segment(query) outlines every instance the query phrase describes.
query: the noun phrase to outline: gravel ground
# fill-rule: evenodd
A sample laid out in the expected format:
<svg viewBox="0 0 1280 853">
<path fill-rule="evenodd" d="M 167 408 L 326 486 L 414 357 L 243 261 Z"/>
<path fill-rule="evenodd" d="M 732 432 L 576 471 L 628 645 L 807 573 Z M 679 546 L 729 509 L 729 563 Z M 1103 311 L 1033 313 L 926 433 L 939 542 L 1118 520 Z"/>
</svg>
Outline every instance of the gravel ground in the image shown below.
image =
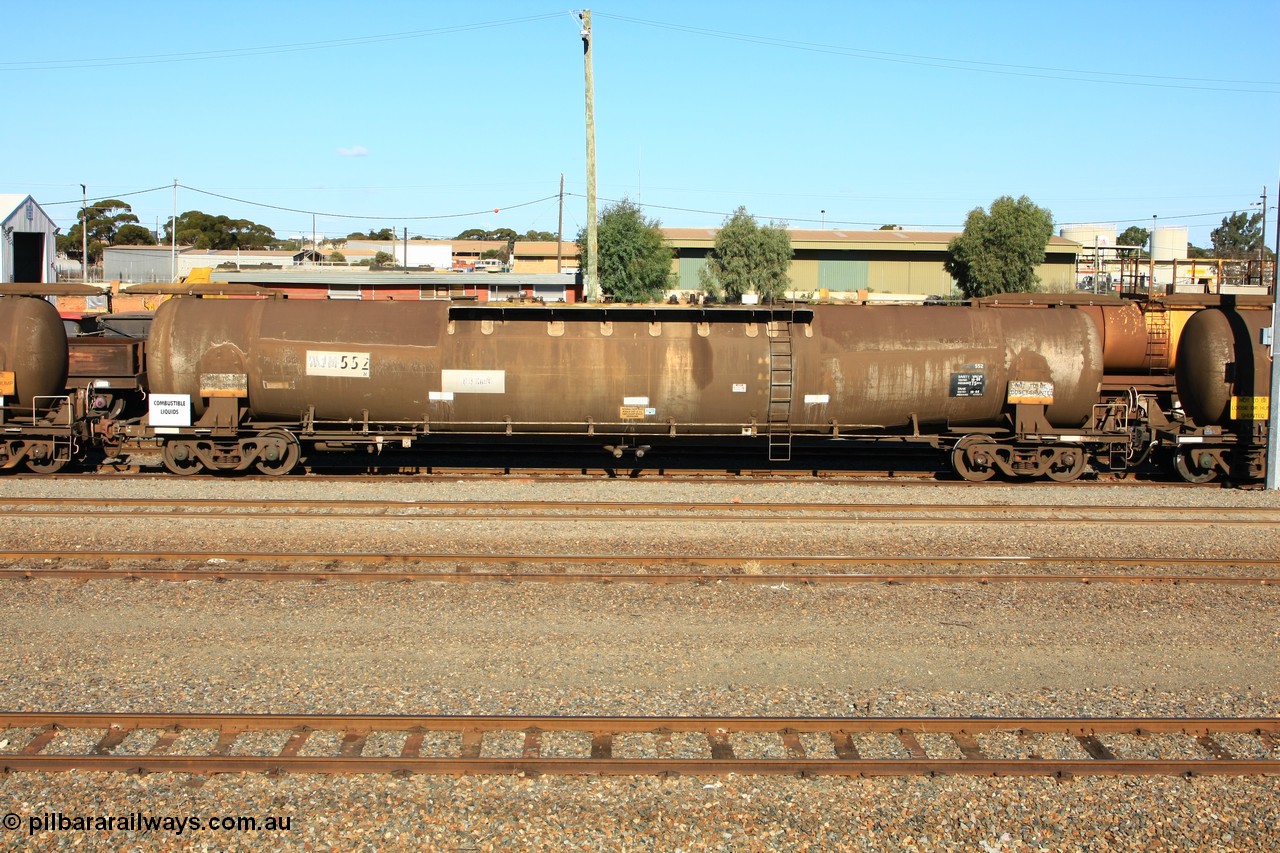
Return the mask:
<svg viewBox="0 0 1280 853">
<path fill-rule="evenodd" d="M 584 714 L 1045 715 L 1280 715 L 1280 590 L 1273 588 L 946 584 L 850 587 L 479 584 L 297 584 L 49 581 L 5 581 L 0 602 L 0 708 L 8 710 Z M 0 830 L 3 849 L 610 850 L 978 850 L 1273 850 L 1280 847 L 1280 779 L 938 779 L 312 777 L 50 774 L 0 776 L 0 813 L 15 814 L 19 828 Z M 869 553 L 885 555 L 1043 553 L 1280 557 L 1280 539 L 1271 532 L 1201 524 L 1158 534 L 1121 526 L 1100 541 L 1096 530 L 1030 525 L 783 525 L 629 524 L 622 518 L 564 529 L 543 522 L 311 521 L 295 524 L 222 520 L 0 521 L 0 547 L 120 548 L 155 542 L 179 549 L 257 547 L 343 550 L 659 554 Z M 144 481 L 0 480 L 0 496 L 223 497 L 442 500 L 790 501 L 1280 507 L 1280 496 L 1259 491 L 1131 487 L 965 487 L 910 484 L 453 481 L 316 481 L 300 478 L 276 483 L 164 479 Z M 136 813 L 154 817 L 197 816 L 203 828 L 60 830 L 57 820 Z M 221 816 L 289 819 L 288 829 L 208 829 Z M 548 749 L 576 748 L 547 738 Z"/>
</svg>

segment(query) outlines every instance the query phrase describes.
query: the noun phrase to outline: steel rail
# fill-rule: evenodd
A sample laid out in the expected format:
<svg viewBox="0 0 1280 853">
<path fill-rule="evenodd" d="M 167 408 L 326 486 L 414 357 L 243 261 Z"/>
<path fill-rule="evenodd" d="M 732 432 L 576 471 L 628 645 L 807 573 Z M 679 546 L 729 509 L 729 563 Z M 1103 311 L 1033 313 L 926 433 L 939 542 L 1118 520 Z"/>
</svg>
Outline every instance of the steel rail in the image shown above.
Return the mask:
<svg viewBox="0 0 1280 853">
<path fill-rule="evenodd" d="M 0 714 L 0 726 L 23 745 L 0 756 L 2 771 L 83 771 L 215 773 L 226 772 L 500 774 L 690 775 L 763 774 L 864 776 L 937 774 L 1031 776 L 1255 775 L 1280 773 L 1280 718 L 1238 718 L 742 717 L 645 717 L 136 714 L 11 712 Z M 618 736 L 646 735 L 668 740 L 676 734 L 701 736 L 705 741 L 698 757 L 618 756 Z M 1123 737 L 1140 739 L 1152 736 L 1180 738 L 1178 758 L 1127 757 Z M 290 733 L 286 742 L 272 755 L 231 754 L 240 734 L 264 732 Z M 590 735 L 589 745 L 580 739 L 575 755 L 543 754 L 543 734 L 566 732 Z M 69 729 L 91 731 L 98 740 L 89 752 L 67 753 L 56 750 L 58 734 Z M 370 736 L 376 733 L 404 734 L 398 757 L 362 755 Z M 205 752 L 174 754 L 174 746 L 183 732 L 216 733 L 216 743 Z M 870 759 L 859 754 L 862 736 L 891 736 L 898 756 Z M 741 757 L 733 736 L 774 737 L 767 751 L 779 757 Z M 326 755 L 299 755 L 314 732 L 342 734 Z M 134 733 L 155 733 L 145 753 L 120 754 L 115 751 Z M 1070 757 L 1046 758 L 1037 753 L 1037 738 L 1056 738 Z M 506 755 L 485 755 L 485 736 L 496 733 L 519 734 L 521 743 L 489 744 L 489 749 Z M 1017 738 L 1017 748 L 980 742 L 980 738 L 1002 734 Z M 829 740 L 830 757 L 809 756 L 815 737 Z M 425 744 L 426 733 L 450 733 L 446 743 Z M 1251 756 L 1233 754 L 1243 736 Z M 448 753 L 423 756 L 424 745 L 430 751 Z M 25 739 L 14 730 L 29 730 Z"/>
<path fill-rule="evenodd" d="M 432 582 L 455 583 L 511 582 L 532 583 L 631 583 L 657 586 L 677 583 L 759 585 L 793 584 L 798 585 L 909 584 L 968 583 L 986 584 L 1009 583 L 1064 583 L 1093 584 L 1267 586 L 1280 585 L 1280 576 L 1160 575 L 1018 574 L 887 574 L 881 573 L 743 574 L 739 573 L 533 572 L 457 570 L 447 571 L 262 570 L 209 567 L 193 569 L 123 568 L 0 568 L 0 578 L 29 580 L 50 579 L 102 580 L 109 579 L 187 582 L 196 580 L 323 583 L 336 582 Z"/>
<path fill-rule="evenodd" d="M 145 551 L 74 550 L 0 550 L 0 561 L 41 560 L 133 561 L 220 562 L 304 563 L 309 562 L 384 563 L 547 564 L 677 564 L 742 567 L 753 563 L 760 566 L 865 565 L 907 565 L 1002 566 L 1014 564 L 1052 564 L 1131 567 L 1158 566 L 1198 567 L 1214 568 L 1223 566 L 1280 569 L 1280 558 L 1188 558 L 1167 556 L 1127 557 L 1046 555 L 934 555 L 892 556 L 832 554 L 826 555 L 777 555 L 596 554 L 447 553 L 405 552 L 277 552 L 183 551 L 149 550 Z"/>
<path fill-rule="evenodd" d="M 163 517 L 167 516 L 268 518 L 295 517 L 300 510 L 320 518 L 441 519 L 453 520 L 540 519 L 551 517 L 636 521 L 643 520 L 665 521 L 695 517 L 706 521 L 704 512 L 734 513 L 722 520 L 740 521 L 853 520 L 890 521 L 897 523 L 936 523 L 940 521 L 983 523 L 1017 521 L 1052 523 L 1098 522 L 1111 524 L 1200 523 L 1219 525 L 1234 524 L 1280 523 L 1280 509 L 1261 507 L 1142 507 L 1111 505 L 995 505 L 958 507 L 953 504 L 893 504 L 714 502 L 596 502 L 543 500 L 497 501 L 294 500 L 97 498 L 36 498 L 0 497 L 0 516 L 37 516 Z M 54 507 L 47 511 L 19 509 L 25 506 Z"/>
</svg>

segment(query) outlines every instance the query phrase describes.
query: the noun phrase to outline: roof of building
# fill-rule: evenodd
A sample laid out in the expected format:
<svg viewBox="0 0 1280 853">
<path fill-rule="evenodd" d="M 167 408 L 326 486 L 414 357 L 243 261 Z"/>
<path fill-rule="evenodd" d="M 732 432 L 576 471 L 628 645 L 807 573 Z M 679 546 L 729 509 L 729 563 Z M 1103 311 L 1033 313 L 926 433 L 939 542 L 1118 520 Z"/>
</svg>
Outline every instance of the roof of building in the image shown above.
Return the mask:
<svg viewBox="0 0 1280 853">
<path fill-rule="evenodd" d="M 898 248 L 933 248 L 941 252 L 961 232 L 943 231 L 872 230 L 861 231 L 837 229 L 795 229 L 789 231 L 793 248 L 805 249 L 834 247 L 891 250 Z M 662 232 L 667 242 L 692 248 L 713 247 L 719 228 L 662 228 Z M 1053 236 L 1049 238 L 1049 247 L 1062 251 L 1074 250 L 1079 244 L 1063 237 Z"/>
<path fill-rule="evenodd" d="M 573 273 L 486 273 L 425 272 L 394 270 L 377 270 L 343 267 L 299 267 L 285 270 L 237 271 L 215 269 L 209 274 L 212 281 L 247 283 L 278 286 L 303 286 L 309 284 L 356 284 L 369 287 L 412 287 L 424 285 L 519 285 L 570 286 L 576 281 Z"/>
<path fill-rule="evenodd" d="M 576 257 L 579 250 L 576 242 L 563 241 L 558 244 L 554 241 L 516 241 L 514 251 L 517 256 L 538 256 L 551 257 L 557 255 L 557 245 L 560 253 L 566 257 Z"/>
</svg>

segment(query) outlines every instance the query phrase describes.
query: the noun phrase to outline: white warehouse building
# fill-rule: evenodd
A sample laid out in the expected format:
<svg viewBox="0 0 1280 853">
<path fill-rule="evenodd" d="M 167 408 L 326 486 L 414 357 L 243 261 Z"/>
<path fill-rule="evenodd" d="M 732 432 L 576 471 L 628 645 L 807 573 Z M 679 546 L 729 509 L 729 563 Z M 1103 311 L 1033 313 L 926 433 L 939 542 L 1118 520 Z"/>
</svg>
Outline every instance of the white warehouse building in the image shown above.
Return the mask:
<svg viewBox="0 0 1280 853">
<path fill-rule="evenodd" d="M 48 283 L 57 281 L 55 264 L 56 256 L 56 225 L 30 195 L 0 194 L 0 281 L 7 283 Z"/>
</svg>

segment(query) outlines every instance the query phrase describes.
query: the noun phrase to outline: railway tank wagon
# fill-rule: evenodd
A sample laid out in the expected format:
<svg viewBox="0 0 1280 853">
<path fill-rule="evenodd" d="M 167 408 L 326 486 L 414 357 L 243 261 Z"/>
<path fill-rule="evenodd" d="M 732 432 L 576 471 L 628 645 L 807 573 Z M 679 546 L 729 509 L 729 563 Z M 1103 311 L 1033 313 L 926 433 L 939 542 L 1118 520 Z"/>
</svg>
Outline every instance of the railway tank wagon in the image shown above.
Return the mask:
<svg viewBox="0 0 1280 853">
<path fill-rule="evenodd" d="M 1087 315 L 1072 311 L 1003 311 L 971 306 L 802 306 L 792 309 L 738 308 L 463 306 L 440 302 L 370 303 L 174 299 L 160 307 L 150 334 L 148 373 L 153 402 L 171 403 L 178 419 L 152 416 L 149 429 L 164 442 L 165 465 L 177 472 L 256 469 L 279 474 L 291 469 L 306 450 L 409 447 L 425 436 L 542 436 L 594 446 L 619 458 L 699 435 L 767 447 L 772 461 L 788 459 L 793 442 L 811 443 L 888 434 L 951 451 L 956 468 L 972 480 L 1004 474 L 1073 479 L 1099 445 L 1130 442 L 1129 432 L 1105 427 L 1096 402 L 1104 368 L 1101 334 Z"/>
<path fill-rule="evenodd" d="M 46 300 L 15 295 L 1 295 L 0 300 L 0 451 L 0 469 L 11 469 L 25 462 L 27 467 L 36 472 L 50 472 L 61 468 L 72 455 L 72 412 L 66 389 L 68 351 L 66 333 L 56 308 Z"/>
<path fill-rule="evenodd" d="M 1162 437 L 1171 449 L 1172 466 L 1188 482 L 1206 482 L 1220 475 L 1241 479 L 1259 479 L 1265 474 L 1265 452 L 1270 410 L 1270 384 L 1273 356 L 1261 342 L 1272 321 L 1269 310 L 1240 310 L 1229 304 L 1198 311 L 1187 320 L 1179 341 L 1176 376 L 1178 395 L 1188 423 Z"/>
</svg>

